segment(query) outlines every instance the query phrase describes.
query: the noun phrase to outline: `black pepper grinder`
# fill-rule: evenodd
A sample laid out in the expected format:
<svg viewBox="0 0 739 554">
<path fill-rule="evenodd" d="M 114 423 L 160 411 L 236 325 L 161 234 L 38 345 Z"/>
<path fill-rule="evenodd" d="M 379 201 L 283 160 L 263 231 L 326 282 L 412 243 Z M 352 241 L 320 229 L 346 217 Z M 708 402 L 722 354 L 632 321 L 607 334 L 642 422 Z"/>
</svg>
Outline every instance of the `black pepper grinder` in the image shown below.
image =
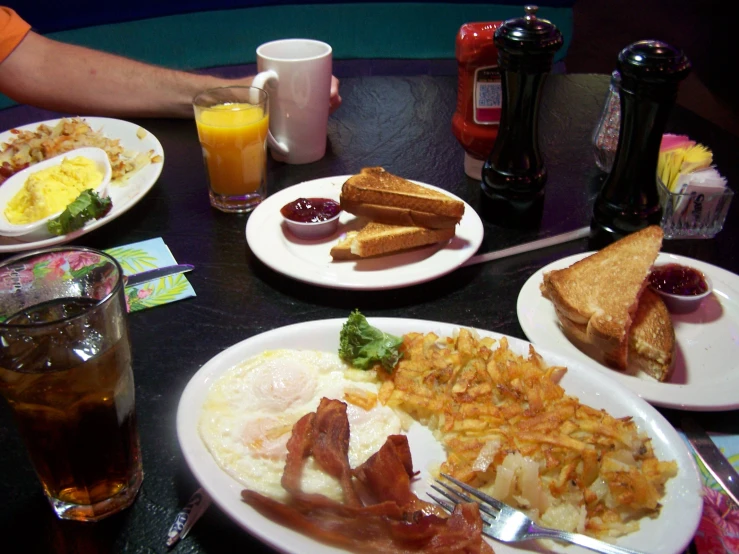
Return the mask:
<svg viewBox="0 0 739 554">
<path fill-rule="evenodd" d="M 681 50 L 656 40 L 646 40 L 633 43 L 622 50 L 618 55 L 617 66 L 621 79 L 618 89 L 620 100 L 620 126 L 618 143 L 612 168 L 595 202 L 591 227 L 595 246 L 599 247 L 652 224 L 661 224 L 662 212 L 657 183 L 657 169 L 660 146 L 670 112 L 675 102 L 679 83 L 690 72 L 690 62 Z"/>
<path fill-rule="evenodd" d="M 501 72 L 502 96 L 502 109 L 499 133 L 493 149 L 483 167 L 481 189 L 489 199 L 517 204 L 532 202 L 542 197 L 547 175 L 539 150 L 538 139 L 538 114 L 541 91 L 547 74 L 551 71 L 554 55 L 563 45 L 562 33 L 551 22 L 536 17 L 537 6 L 527 5 L 525 9 L 526 15 L 522 18 L 507 20 L 495 31 L 494 40 L 499 52 L 498 59 Z"/>
</svg>

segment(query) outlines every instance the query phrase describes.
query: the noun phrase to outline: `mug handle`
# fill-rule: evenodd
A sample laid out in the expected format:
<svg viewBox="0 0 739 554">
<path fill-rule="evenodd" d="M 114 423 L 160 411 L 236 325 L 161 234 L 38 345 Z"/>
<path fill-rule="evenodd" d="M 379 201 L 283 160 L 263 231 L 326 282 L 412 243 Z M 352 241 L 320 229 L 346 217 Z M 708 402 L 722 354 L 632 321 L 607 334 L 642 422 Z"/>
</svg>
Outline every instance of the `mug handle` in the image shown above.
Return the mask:
<svg viewBox="0 0 739 554">
<path fill-rule="evenodd" d="M 259 73 L 255 76 L 252 82 L 252 86 L 257 88 L 264 89 L 267 83 L 273 83 L 274 86 L 277 86 L 279 82 L 278 74 L 272 70 L 268 70 Z M 267 141 L 270 147 L 279 154 L 285 156 L 289 156 L 289 148 L 283 143 L 277 140 L 273 135 L 271 131 L 268 131 L 267 137 Z"/>
</svg>

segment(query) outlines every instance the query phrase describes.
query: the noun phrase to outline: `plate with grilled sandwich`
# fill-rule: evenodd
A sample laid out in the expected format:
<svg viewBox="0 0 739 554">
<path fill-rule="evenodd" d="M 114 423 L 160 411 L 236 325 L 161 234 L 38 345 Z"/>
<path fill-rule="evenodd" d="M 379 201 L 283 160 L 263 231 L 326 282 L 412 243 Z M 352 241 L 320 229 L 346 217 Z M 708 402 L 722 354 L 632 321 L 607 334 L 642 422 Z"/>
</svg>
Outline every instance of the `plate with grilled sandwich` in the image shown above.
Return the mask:
<svg viewBox="0 0 739 554">
<path fill-rule="evenodd" d="M 481 219 L 473 208 L 459 198 L 440 188 L 400 177 L 377 167 L 363 169 L 359 174 L 324 178 L 297 184 L 272 195 L 259 205 L 250 216 L 246 226 L 247 243 L 258 258 L 272 269 L 300 281 L 328 288 L 360 290 L 378 290 L 399 288 L 429 281 L 451 272 L 474 255 L 482 242 L 484 231 Z M 342 209 L 336 231 L 319 239 L 302 239 L 291 232 L 281 213 L 282 207 L 301 198 L 306 199 L 324 198 L 339 202 Z"/>
<path fill-rule="evenodd" d="M 659 227 L 654 226 L 628 236 L 599 251 L 570 256 L 552 263 L 534 273 L 523 286 L 518 298 L 517 311 L 520 324 L 527 337 L 536 345 L 559 351 L 579 360 L 589 362 L 592 368 L 615 379 L 652 404 L 684 410 L 718 411 L 739 408 L 739 343 L 739 276 L 710 264 L 681 256 L 660 252 L 663 234 Z M 647 285 L 652 266 L 670 263 L 693 267 L 713 281 L 713 291 L 694 312 L 683 314 L 669 312 L 661 297 Z"/>
</svg>

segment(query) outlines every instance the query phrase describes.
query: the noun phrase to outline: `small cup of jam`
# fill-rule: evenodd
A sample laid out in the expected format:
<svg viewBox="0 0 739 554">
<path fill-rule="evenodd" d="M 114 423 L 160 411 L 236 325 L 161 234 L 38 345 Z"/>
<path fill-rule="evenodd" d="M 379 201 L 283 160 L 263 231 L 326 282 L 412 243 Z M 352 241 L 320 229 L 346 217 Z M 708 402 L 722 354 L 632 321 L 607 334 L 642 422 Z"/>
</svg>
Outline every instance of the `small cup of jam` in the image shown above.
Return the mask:
<svg viewBox="0 0 739 554">
<path fill-rule="evenodd" d="M 335 232 L 338 226 L 341 208 L 338 202 L 325 198 L 299 198 L 283 206 L 280 211 L 285 221 L 289 231 L 297 237 L 303 239 L 316 239 L 328 236 Z"/>
<path fill-rule="evenodd" d="M 697 269 L 673 263 L 654 266 L 649 277 L 649 287 L 660 295 L 671 313 L 681 314 L 693 312 L 699 307 L 702 301 L 712 293 L 712 284 L 709 278 Z"/>
</svg>

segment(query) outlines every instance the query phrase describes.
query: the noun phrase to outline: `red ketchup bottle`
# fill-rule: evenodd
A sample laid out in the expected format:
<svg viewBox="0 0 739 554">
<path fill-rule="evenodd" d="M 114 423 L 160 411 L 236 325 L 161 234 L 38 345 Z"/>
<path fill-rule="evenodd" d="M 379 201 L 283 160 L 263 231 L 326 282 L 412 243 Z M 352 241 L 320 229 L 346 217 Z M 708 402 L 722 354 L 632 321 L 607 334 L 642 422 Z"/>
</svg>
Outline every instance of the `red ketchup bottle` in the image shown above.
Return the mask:
<svg viewBox="0 0 739 554">
<path fill-rule="evenodd" d="M 452 120 L 452 131 L 465 150 L 464 170 L 469 177 L 480 180 L 482 167 L 492 149 L 498 134 L 502 105 L 501 75 L 498 66 L 498 52 L 493 40 L 494 32 L 503 22 L 486 22 L 467 23 L 461 26 L 456 39 L 456 58 L 458 62 L 458 94 L 456 110 Z"/>
</svg>

